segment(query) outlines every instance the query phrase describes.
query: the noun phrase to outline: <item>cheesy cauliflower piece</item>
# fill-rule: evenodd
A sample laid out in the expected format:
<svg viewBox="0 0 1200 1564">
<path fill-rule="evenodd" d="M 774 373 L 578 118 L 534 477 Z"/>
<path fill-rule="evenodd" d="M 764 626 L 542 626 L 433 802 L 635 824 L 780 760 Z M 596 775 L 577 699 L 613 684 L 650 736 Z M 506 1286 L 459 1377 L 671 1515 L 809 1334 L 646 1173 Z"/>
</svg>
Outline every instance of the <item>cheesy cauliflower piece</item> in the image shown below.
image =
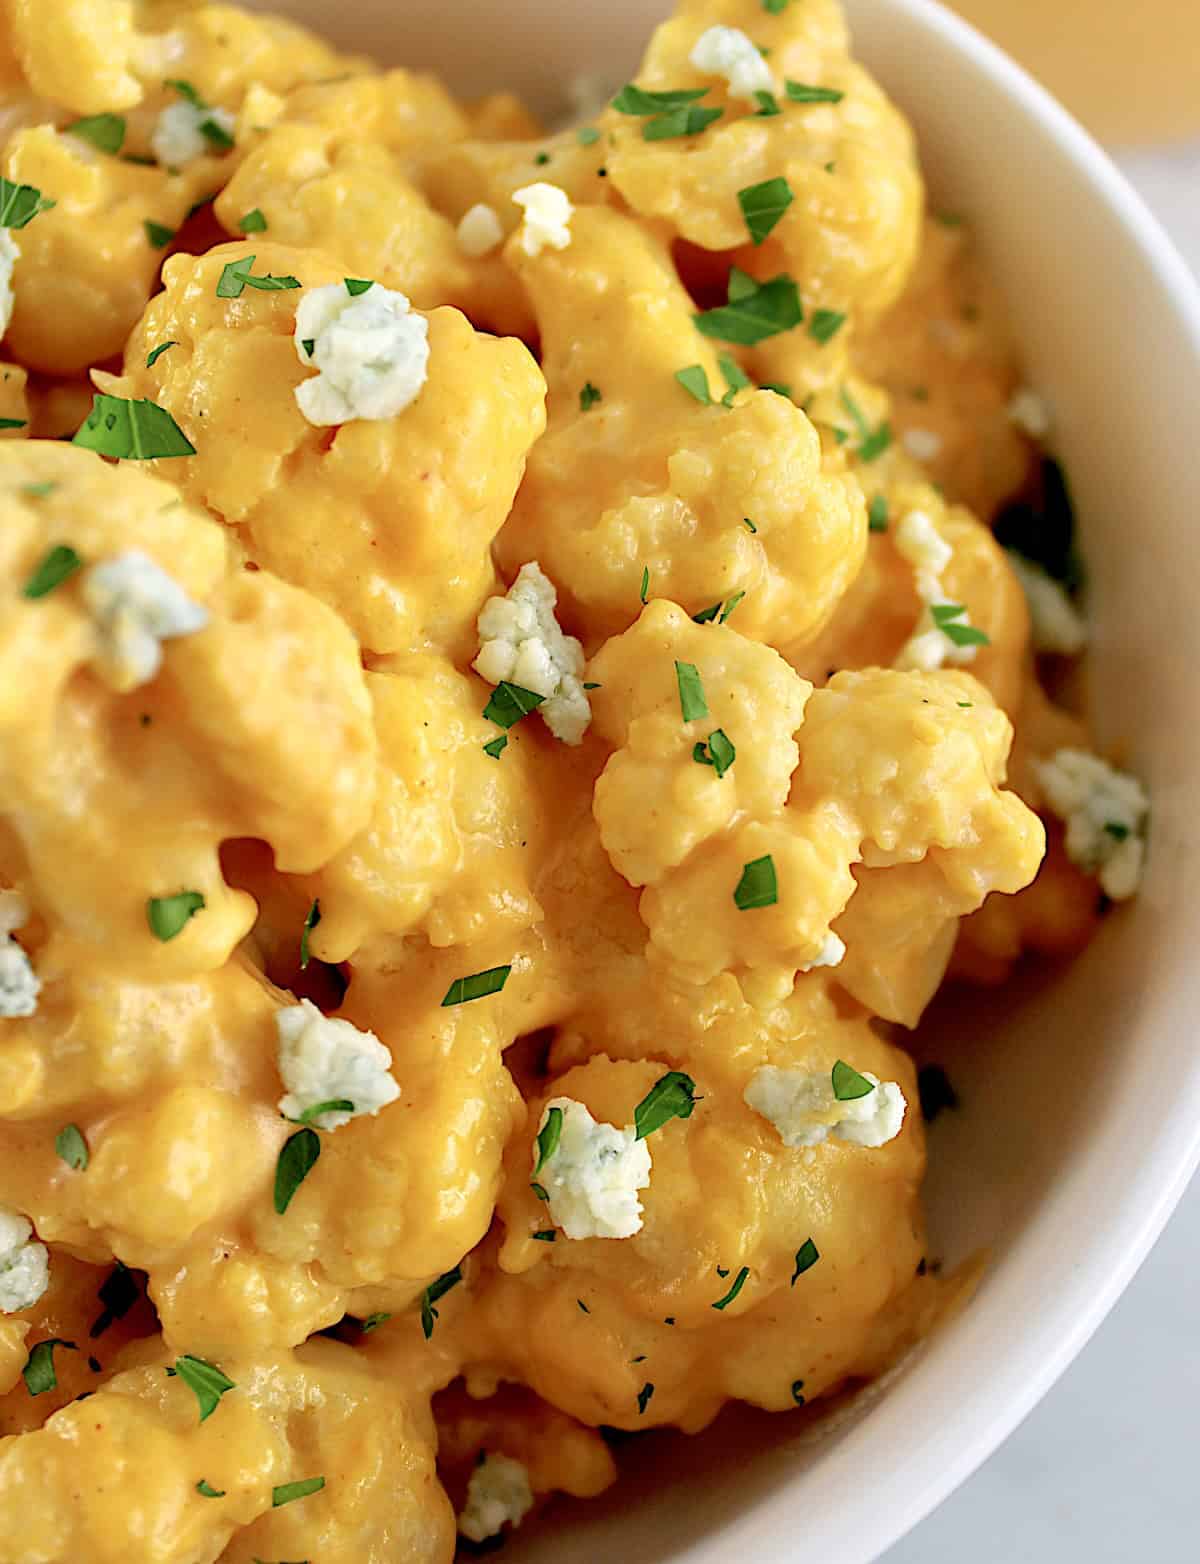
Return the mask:
<svg viewBox="0 0 1200 1564">
<path fill-rule="evenodd" d="M 294 337 L 300 362 L 319 371 L 296 387 L 296 401 L 309 422 L 318 427 L 337 425 L 356 419 L 386 420 L 398 415 L 415 399 L 428 379 L 428 320 L 412 312 L 406 296 L 372 283 L 365 287 L 348 281 L 305 292 L 297 311 Z"/>
<path fill-rule="evenodd" d="M 481 1543 L 501 1533 L 506 1525 L 516 1530 L 533 1506 L 534 1500 L 528 1471 L 523 1464 L 497 1452 L 482 1452 L 468 1483 L 466 1501 L 457 1518 L 458 1531 L 472 1542 Z"/>
<path fill-rule="evenodd" d="M 507 680 L 544 697 L 537 711 L 551 732 L 566 744 L 579 745 L 591 719 L 590 704 L 581 679 L 585 664 L 581 642 L 564 634 L 554 613 L 558 594 L 536 560 L 523 565 L 506 596 L 490 598 L 479 615 L 480 652 L 471 666 L 493 686 Z"/>
<path fill-rule="evenodd" d="M 567 1098 L 553 1098 L 544 1106 L 534 1146 L 533 1162 L 536 1179 L 546 1191 L 549 1216 L 569 1239 L 600 1238 L 621 1239 L 630 1237 L 642 1227 L 642 1208 L 636 1193 L 649 1185 L 652 1165 L 650 1150 L 631 1125 L 622 1129 L 594 1120 L 585 1105 Z M 552 1150 L 543 1154 L 541 1137 L 555 1128 L 558 1136 Z"/>
<path fill-rule="evenodd" d="M 1066 824 L 1065 846 L 1069 858 L 1087 873 L 1095 874 L 1104 893 L 1116 902 L 1135 895 L 1142 875 L 1145 850 L 1144 830 L 1149 808 L 1149 799 L 1139 779 L 1115 768 L 1095 754 L 1081 749 L 1061 748 L 1035 766 L 1037 780 L 1049 808 Z"/>
<path fill-rule="evenodd" d="M 29 919 L 29 908 L 23 897 L 13 891 L 0 891 L 0 1004 L 0 1018 L 19 1018 L 31 1016 L 36 1012 L 41 985 L 27 954 L 13 936 Z"/>
<path fill-rule="evenodd" d="M 100 644 L 96 664 L 102 675 L 117 692 L 126 693 L 154 679 L 162 664 L 162 642 L 204 629 L 210 620 L 207 610 L 189 598 L 176 581 L 142 550 L 133 549 L 92 566 L 84 576 L 80 593 L 95 622 Z"/>
<path fill-rule="evenodd" d="M 375 1114 L 399 1097 L 400 1089 L 391 1075 L 392 1056 L 372 1033 L 362 1031 L 345 1020 L 325 1016 L 309 1001 L 282 1008 L 274 1015 L 279 1042 L 279 1071 L 288 1093 L 279 1101 L 279 1111 L 285 1118 L 303 1121 L 332 1132 L 356 1117 Z M 331 1108 L 314 1115 L 313 1108 L 336 1101 L 349 1101 L 350 1108 Z"/>
<path fill-rule="evenodd" d="M 859 1146 L 874 1149 L 886 1144 L 900 1132 L 907 1104 L 900 1086 L 865 1072 L 862 1079 L 870 1083 L 871 1091 L 850 1100 L 839 1100 L 827 1076 L 766 1066 L 756 1072 L 743 1092 L 746 1103 L 774 1125 L 786 1147 L 813 1147 L 831 1137 Z"/>
<path fill-rule="evenodd" d="M 6 1206 L 0 1205 L 0 1313 L 11 1314 L 32 1308 L 44 1294 L 49 1283 L 49 1252 L 44 1244 L 34 1240 L 32 1225 L 26 1217 Z"/>
</svg>

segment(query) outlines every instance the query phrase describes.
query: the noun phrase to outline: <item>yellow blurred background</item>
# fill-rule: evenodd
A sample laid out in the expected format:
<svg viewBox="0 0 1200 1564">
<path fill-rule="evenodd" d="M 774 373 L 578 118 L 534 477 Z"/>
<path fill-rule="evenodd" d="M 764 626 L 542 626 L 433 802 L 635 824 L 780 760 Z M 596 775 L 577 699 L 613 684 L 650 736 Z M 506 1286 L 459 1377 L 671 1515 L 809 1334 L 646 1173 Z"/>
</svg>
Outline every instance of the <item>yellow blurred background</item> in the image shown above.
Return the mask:
<svg viewBox="0 0 1200 1564">
<path fill-rule="evenodd" d="M 1200 134 L 1200 0 L 948 0 L 951 5 L 1015 56 L 1106 143 L 1130 146 Z"/>
</svg>

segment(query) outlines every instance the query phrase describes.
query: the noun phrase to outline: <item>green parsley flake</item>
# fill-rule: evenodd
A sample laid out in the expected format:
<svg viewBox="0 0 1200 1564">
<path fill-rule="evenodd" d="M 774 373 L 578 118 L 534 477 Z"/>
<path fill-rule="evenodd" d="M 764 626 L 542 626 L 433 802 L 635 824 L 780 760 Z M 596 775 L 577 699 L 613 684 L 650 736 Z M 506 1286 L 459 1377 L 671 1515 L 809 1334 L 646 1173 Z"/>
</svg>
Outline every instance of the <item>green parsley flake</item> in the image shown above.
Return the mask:
<svg viewBox="0 0 1200 1564">
<path fill-rule="evenodd" d="M 834 337 L 844 324 L 847 318 L 846 313 L 825 309 L 819 309 L 814 312 L 809 325 L 809 335 L 821 345 L 825 345 Z"/>
<path fill-rule="evenodd" d="M 300 940 L 300 964 L 301 970 L 306 970 L 310 962 L 310 933 L 321 921 L 321 915 L 319 899 L 314 899 L 303 922 Z"/>
<path fill-rule="evenodd" d="M 315 351 L 316 339 L 302 339 L 302 345 L 307 356 L 311 359 Z"/>
<path fill-rule="evenodd" d="M 842 1060 L 838 1060 L 834 1065 L 831 1074 L 832 1087 L 835 1100 L 841 1102 L 858 1100 L 868 1095 L 876 1089 L 873 1083 Z"/>
<path fill-rule="evenodd" d="M 555 1242 L 557 1238 L 557 1233 L 555 1229 L 545 1229 L 534 1232 L 530 1235 L 533 1241 L 548 1242 Z"/>
<path fill-rule="evenodd" d="M 776 97 L 772 92 L 760 89 L 755 91 L 754 96 L 758 106 L 754 117 L 770 117 L 780 114 L 782 111 Z"/>
<path fill-rule="evenodd" d="M 723 730 L 718 728 L 711 733 L 707 741 L 695 743 L 693 750 L 693 760 L 698 763 L 711 766 L 715 769 L 718 779 L 723 778 L 736 759 L 736 748 Z"/>
<path fill-rule="evenodd" d="M 694 399 L 704 405 L 711 405 L 712 398 L 705 369 L 698 363 L 677 371 L 674 378 Z"/>
<path fill-rule="evenodd" d="M 244 215 L 239 221 L 237 226 L 240 232 L 245 235 L 266 232 L 268 224 L 264 214 L 261 209 L 255 208 Z"/>
<path fill-rule="evenodd" d="M 779 15 L 783 13 L 790 0 L 762 0 L 763 9 L 773 15 Z"/>
<path fill-rule="evenodd" d="M 88 143 L 101 152 L 114 155 L 120 152 L 124 142 L 126 131 L 126 121 L 124 117 L 109 113 L 103 113 L 82 118 L 65 127 L 65 132 Z"/>
<path fill-rule="evenodd" d="M 786 178 L 779 176 L 742 189 L 738 193 L 738 200 L 751 240 L 755 246 L 762 244 L 779 222 L 793 201 L 793 193 Z"/>
<path fill-rule="evenodd" d="M 587 147 L 596 144 L 600 139 L 600 131 L 594 127 L 586 126 L 579 128 L 576 132 L 576 139 L 579 145 Z"/>
<path fill-rule="evenodd" d="M 89 1334 L 94 1340 L 104 1334 L 114 1321 L 123 1318 L 141 1298 L 141 1292 L 135 1277 L 122 1262 L 117 1261 L 113 1269 L 98 1289 L 97 1298 L 103 1306 L 103 1311 L 89 1329 Z"/>
<path fill-rule="evenodd" d="M 73 439 L 74 444 L 112 458 L 141 461 L 194 455 L 196 450 L 169 412 L 148 400 L 129 400 L 97 392 L 94 397 L 92 411 Z"/>
<path fill-rule="evenodd" d="M 384 1311 L 379 1311 L 371 1314 L 362 1321 L 361 1329 L 364 1334 L 371 1333 L 392 1318 L 392 1313 Z"/>
<path fill-rule="evenodd" d="M 147 899 L 146 914 L 148 926 L 155 937 L 165 943 L 177 937 L 196 913 L 204 908 L 206 904 L 203 894 L 195 891 L 186 891 L 167 897 Z"/>
<path fill-rule="evenodd" d="M 723 407 L 732 407 L 738 391 L 752 387 L 754 383 L 730 354 L 719 354 L 718 365 L 729 389 L 721 399 Z"/>
<path fill-rule="evenodd" d="M 538 1154 L 534 1170 L 535 1177 L 541 1172 L 544 1165 L 557 1149 L 560 1142 L 564 1119 L 563 1110 L 555 1105 L 547 1109 L 546 1121 L 536 1137 Z"/>
<path fill-rule="evenodd" d="M 145 220 L 143 225 L 148 241 L 153 248 L 158 249 L 166 248 L 176 235 L 174 230 L 151 220 Z"/>
<path fill-rule="evenodd" d="M 456 1266 L 428 1286 L 421 1295 L 420 1315 L 423 1334 L 427 1341 L 431 1338 L 436 1320 L 439 1316 L 438 1311 L 434 1305 L 449 1291 L 463 1280 L 460 1266 Z"/>
<path fill-rule="evenodd" d="M 892 435 L 890 425 L 885 422 L 871 431 L 862 409 L 847 389 L 843 388 L 840 394 L 841 403 L 853 420 L 859 439 L 857 450 L 861 461 L 870 462 L 878 458 L 891 445 Z M 840 444 L 845 438 L 844 431 L 838 431 Z"/>
<path fill-rule="evenodd" d="M 699 1099 L 695 1095 L 695 1083 L 691 1077 L 682 1072 L 671 1071 L 660 1078 L 635 1108 L 634 1118 L 637 1141 L 643 1140 L 675 1118 L 683 1120 L 690 1118 Z"/>
<path fill-rule="evenodd" d="M 39 189 L 32 186 L 14 183 L 0 176 L 0 227 L 15 230 L 23 228 L 38 215 L 55 207 L 55 202 L 44 197 Z"/>
<path fill-rule="evenodd" d="M 185 1355 L 177 1358 L 174 1367 L 167 1370 L 168 1375 L 180 1378 L 196 1396 L 200 1412 L 199 1422 L 203 1423 L 216 1410 L 223 1395 L 236 1387 L 234 1382 L 225 1375 L 219 1368 L 205 1360 L 191 1355 Z"/>
<path fill-rule="evenodd" d="M 1113 839 L 1119 842 L 1126 840 L 1130 834 L 1130 830 L 1127 825 L 1117 822 L 1106 822 L 1103 828 L 1106 834 L 1110 835 Z M 971 703 L 957 703 L 961 705 L 968 705 Z"/>
<path fill-rule="evenodd" d="M 702 610 L 692 616 L 694 622 L 698 624 L 703 624 L 711 622 L 715 620 L 721 608 L 721 602 L 719 601 Z"/>
<path fill-rule="evenodd" d="M 545 1202 L 549 1202 L 550 1197 L 548 1191 L 539 1183 L 535 1181 L 531 1181 L 530 1187 L 536 1198 L 540 1201 Z"/>
<path fill-rule="evenodd" d="M 706 336 L 746 346 L 753 346 L 770 337 L 791 330 L 803 320 L 803 311 L 798 288 L 791 278 L 783 274 L 765 283 L 760 283 L 734 266 L 730 273 L 726 304 L 693 316 L 696 326 Z"/>
<path fill-rule="evenodd" d="M 508 730 L 543 703 L 546 697 L 507 681 L 502 681 L 495 689 L 483 713 L 484 717 L 499 727 Z"/>
<path fill-rule="evenodd" d="M 770 391 L 789 400 L 792 400 L 792 389 L 790 385 L 784 383 L 774 382 L 762 382 L 759 389 L 763 390 Z"/>
<path fill-rule="evenodd" d="M 966 613 L 966 605 L 951 603 L 932 604 L 930 610 L 935 626 L 942 631 L 953 644 L 958 647 L 990 645 L 990 637 L 983 631 L 971 625 L 956 622 Z"/>
<path fill-rule="evenodd" d="M 327 1113 L 342 1112 L 354 1114 L 355 1106 L 353 1101 L 344 1098 L 326 1100 L 311 1106 L 291 1121 L 300 1124 L 310 1124 L 316 1119 Z"/>
<path fill-rule="evenodd" d="M 739 591 L 734 594 L 728 599 L 720 616 L 720 623 L 725 623 L 746 595 L 745 591 Z"/>
<path fill-rule="evenodd" d="M 740 1270 L 726 1295 L 710 1306 L 715 1310 L 722 1311 L 730 1304 L 735 1301 L 743 1288 L 749 1275 L 749 1267 L 743 1266 Z"/>
<path fill-rule="evenodd" d="M 591 1312 L 590 1308 L 582 1300 L 577 1298 L 577 1304 L 581 1312 L 585 1314 L 590 1314 Z"/>
<path fill-rule="evenodd" d="M 502 991 L 512 970 L 511 965 L 497 967 L 454 980 L 441 1003 L 442 1007 L 450 1007 L 480 999 Z"/>
<path fill-rule="evenodd" d="M 651 116 L 691 104 L 704 97 L 709 89 L 705 88 L 658 92 L 645 90 L 630 82 L 623 87 L 611 101 L 611 106 L 623 114 L 640 117 Z"/>
<path fill-rule="evenodd" d="M 791 1286 L 794 1286 L 799 1277 L 816 1264 L 820 1257 L 819 1252 L 813 1240 L 809 1236 L 795 1254 L 795 1269 L 791 1279 Z"/>
<path fill-rule="evenodd" d="M 146 362 L 146 369 L 152 368 L 161 356 L 172 347 L 179 345 L 178 341 L 174 340 L 170 340 L 161 344 L 151 351 L 147 357 Z"/>
<path fill-rule="evenodd" d="M 804 1380 L 797 1380 L 792 1383 L 791 1388 L 791 1395 L 796 1406 L 803 1406 L 805 1403 L 805 1398 L 802 1392 L 804 1384 Z"/>
<path fill-rule="evenodd" d="M 743 523 L 752 534 L 757 534 L 758 529 L 755 523 L 748 517 L 743 517 Z"/>
<path fill-rule="evenodd" d="M 588 380 L 580 393 L 579 400 L 580 410 L 585 413 L 602 400 L 602 392 Z"/>
<path fill-rule="evenodd" d="M 483 752 L 491 758 L 498 760 L 508 744 L 508 734 L 502 734 L 483 745 Z"/>
<path fill-rule="evenodd" d="M 25 484 L 20 486 L 20 493 L 29 498 L 43 498 L 54 492 L 59 485 L 56 481 L 50 480 Z"/>
<path fill-rule="evenodd" d="M 676 660 L 675 665 L 680 704 L 683 721 L 688 722 L 708 716 L 709 712 L 699 671 L 694 665 Z"/>
<path fill-rule="evenodd" d="M 375 285 L 373 280 L 344 278 L 344 285 L 350 297 L 358 297 L 368 291 Z"/>
<path fill-rule="evenodd" d="M 78 1350 L 75 1343 L 59 1338 L 50 1338 L 37 1343 L 30 1349 L 22 1374 L 30 1395 L 34 1397 L 57 1388 L 57 1378 L 53 1358 L 54 1348 L 59 1347 L 69 1350 Z"/>
<path fill-rule="evenodd" d="M 654 1393 L 654 1384 L 650 1382 L 646 1382 L 638 1393 L 637 1398 L 637 1402 L 640 1415 L 644 1415 L 646 1408 L 650 1401 Z"/>
<path fill-rule="evenodd" d="M 259 291 L 284 291 L 298 289 L 302 286 L 295 276 L 253 276 L 251 270 L 256 260 L 256 255 L 248 255 L 226 264 L 216 287 L 216 296 L 223 299 L 240 298 L 247 286 Z M 364 291 L 372 285 L 368 283 L 357 291 Z M 351 285 L 347 279 L 348 290 Z"/>
<path fill-rule="evenodd" d="M 32 600 L 43 598 L 60 586 L 82 567 L 82 560 L 78 553 L 68 545 L 59 544 L 51 547 L 41 559 L 22 587 L 22 597 Z"/>
<path fill-rule="evenodd" d="M 277 1508 L 311 1495 L 324 1489 L 327 1481 L 323 1475 L 311 1478 L 300 1480 L 274 1487 L 272 1491 L 272 1506 Z"/>
<path fill-rule="evenodd" d="M 640 600 L 644 606 L 647 602 L 650 582 L 650 576 L 649 567 L 644 567 L 643 572 L 640 589 Z"/>
<path fill-rule="evenodd" d="M 77 1125 L 70 1123 L 58 1132 L 55 1141 L 56 1154 L 73 1170 L 80 1171 L 87 1169 L 90 1154 L 85 1138 Z"/>
<path fill-rule="evenodd" d="M 772 855 L 766 855 L 745 864 L 737 886 L 734 891 L 733 898 L 739 910 L 753 910 L 775 905 L 778 900 L 777 878 Z"/>
<path fill-rule="evenodd" d="M 0 430 L 25 428 L 27 424 L 27 420 L 22 419 L 0 418 Z"/>
<path fill-rule="evenodd" d="M 817 104 L 822 103 L 833 104 L 840 103 L 846 94 L 839 90 L 787 80 L 785 86 L 787 97 L 791 102 L 805 104 Z"/>
<path fill-rule="evenodd" d="M 274 1209 L 279 1216 L 285 1214 L 295 1194 L 321 1156 L 320 1138 L 313 1129 L 305 1127 L 289 1137 L 280 1152 L 277 1163 L 274 1186 Z"/>
<path fill-rule="evenodd" d="M 877 494 L 872 498 L 868 510 L 868 525 L 871 532 L 882 533 L 887 531 L 888 527 L 889 510 L 887 498 L 882 494 Z"/>
<path fill-rule="evenodd" d="M 535 156 L 534 161 L 537 166 L 544 166 L 550 162 L 550 155 L 543 150 Z"/>
<path fill-rule="evenodd" d="M 220 1498 L 226 1496 L 226 1490 L 217 1490 L 204 1479 L 202 1479 L 196 1483 L 196 1491 L 202 1496 L 208 1498 Z"/>
<path fill-rule="evenodd" d="M 673 109 L 646 121 L 643 126 L 643 140 L 656 141 L 696 135 L 702 132 L 711 124 L 723 116 L 724 109 L 693 106 Z"/>
</svg>

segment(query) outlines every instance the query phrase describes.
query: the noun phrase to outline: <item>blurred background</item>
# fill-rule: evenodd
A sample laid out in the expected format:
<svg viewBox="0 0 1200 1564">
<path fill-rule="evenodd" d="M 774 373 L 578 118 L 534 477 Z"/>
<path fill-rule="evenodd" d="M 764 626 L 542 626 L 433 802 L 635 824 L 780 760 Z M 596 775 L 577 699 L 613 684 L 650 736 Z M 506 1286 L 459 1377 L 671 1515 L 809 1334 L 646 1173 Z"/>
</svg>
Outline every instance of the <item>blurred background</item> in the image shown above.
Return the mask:
<svg viewBox="0 0 1200 1564">
<path fill-rule="evenodd" d="M 968 1483 L 885 1557 L 881 1564 L 1156 1564 L 1198 1564 L 1200 1553 L 1195 1494 L 1196 1409 L 1200 1400 L 1200 1181 L 1191 1189 L 1137 1278 L 1084 1352 L 1026 1422 Z M 1060 98 L 1111 151 L 1200 277 L 1200 0 L 949 0 L 953 7 L 999 42 Z"/>
</svg>

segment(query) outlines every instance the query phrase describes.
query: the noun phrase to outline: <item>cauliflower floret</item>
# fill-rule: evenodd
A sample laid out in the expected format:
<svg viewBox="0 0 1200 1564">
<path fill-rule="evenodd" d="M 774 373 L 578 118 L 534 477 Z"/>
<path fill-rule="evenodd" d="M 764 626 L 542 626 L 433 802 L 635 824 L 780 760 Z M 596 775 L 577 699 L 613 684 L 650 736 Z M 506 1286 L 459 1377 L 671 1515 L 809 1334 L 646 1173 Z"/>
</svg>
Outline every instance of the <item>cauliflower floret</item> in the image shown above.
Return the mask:
<svg viewBox="0 0 1200 1564">
<path fill-rule="evenodd" d="M 504 231 L 498 215 L 491 205 L 481 202 L 472 206 L 464 215 L 457 226 L 456 234 L 459 245 L 465 255 L 478 259 L 496 249 L 503 241 Z"/>
<path fill-rule="evenodd" d="M 1069 858 L 1086 872 L 1096 875 L 1105 894 L 1115 901 L 1127 899 L 1136 893 L 1141 879 L 1145 850 L 1144 832 L 1150 801 L 1139 779 L 1115 769 L 1097 755 L 1079 749 L 1060 748 L 1047 760 L 1035 762 L 1035 772 L 1049 808 L 1066 823 L 1065 847 Z"/>
<path fill-rule="evenodd" d="M 572 243 L 570 223 L 574 213 L 574 207 L 565 191 L 551 183 L 537 182 L 514 191 L 512 199 L 525 213 L 517 242 L 521 250 L 528 256 L 535 257 L 545 249 L 564 250 Z"/>
<path fill-rule="evenodd" d="M 373 1115 L 400 1096 L 400 1089 L 390 1074 L 392 1055 L 373 1033 L 362 1031 L 348 1021 L 325 1017 L 309 1000 L 276 1011 L 279 1071 L 288 1092 L 278 1103 L 281 1114 L 295 1120 L 319 1104 L 346 1100 L 354 1106 L 318 1114 L 309 1121 L 322 1129 L 332 1132 L 356 1116 Z"/>
<path fill-rule="evenodd" d="M 1 891 L 0 896 L 0 976 L 0 1018 L 26 1017 L 35 1013 L 41 984 L 24 949 L 10 936 L 28 920 L 29 910 L 23 897 L 13 891 Z"/>
<path fill-rule="evenodd" d="M 620 1130 L 611 1124 L 596 1122 L 585 1105 L 570 1098 L 553 1098 L 546 1106 L 539 1124 L 539 1135 L 547 1127 L 553 1109 L 561 1113 L 561 1131 L 557 1144 L 535 1176 L 547 1193 L 550 1218 L 570 1239 L 631 1237 L 643 1227 L 643 1212 L 636 1191 L 649 1186 L 652 1162 L 646 1141 L 638 1141 L 633 1125 Z M 536 1140 L 533 1149 L 533 1164 L 536 1169 L 540 1154 Z"/>
<path fill-rule="evenodd" d="M 917 592 L 924 606 L 922 614 L 909 640 L 898 654 L 895 666 L 903 670 L 931 672 L 948 663 L 964 665 L 975 660 L 978 644 L 958 644 L 951 634 L 952 629 L 970 627 L 969 615 L 963 606 L 953 604 L 943 589 L 941 576 L 953 557 L 953 550 L 940 535 L 930 517 L 924 511 L 914 510 L 905 515 L 896 528 L 893 537 L 896 550 L 913 566 Z M 938 617 L 936 610 L 943 610 L 944 624 Z"/>
<path fill-rule="evenodd" d="M 533 1504 L 533 1494 L 528 1471 L 523 1464 L 500 1453 L 485 1452 L 470 1477 L 465 1504 L 458 1517 L 458 1531 L 472 1542 L 481 1543 L 499 1534 L 506 1524 L 514 1529 L 519 1526 Z"/>
<path fill-rule="evenodd" d="M 729 26 L 712 26 L 700 36 L 691 52 L 690 62 L 697 70 L 723 78 L 728 83 L 729 96 L 755 102 L 758 92 L 776 92 L 779 86 L 764 56 L 745 32 Z"/>
<path fill-rule="evenodd" d="M 0 338 L 6 333 L 12 318 L 14 303 L 14 296 L 12 282 L 15 265 L 20 256 L 20 249 L 10 230 L 6 228 L 0 231 Z"/>
<path fill-rule="evenodd" d="M 33 1239 L 33 1226 L 26 1217 L 6 1206 L 0 1205 L 0 1313 L 8 1314 L 31 1308 L 45 1293 L 49 1280 L 49 1255 L 45 1245 Z"/>
<path fill-rule="evenodd" d="M 489 683 L 511 682 L 546 698 L 538 711 L 552 733 L 568 745 L 579 745 L 591 719 L 591 708 L 580 677 L 586 664 L 580 641 L 563 633 L 555 616 L 557 591 L 536 561 L 524 564 L 506 597 L 491 597 L 477 620 L 482 647 L 472 667 Z"/>
<path fill-rule="evenodd" d="M 202 157 L 227 147 L 233 136 L 236 124 L 235 115 L 222 108 L 214 108 L 185 98 L 171 104 L 160 113 L 151 135 L 151 148 L 158 163 L 165 168 L 180 169 Z"/>
<path fill-rule="evenodd" d="M 830 1076 L 767 1066 L 757 1070 L 744 1091 L 744 1101 L 774 1125 L 786 1147 L 815 1147 L 831 1136 L 862 1147 L 879 1148 L 899 1135 L 906 1109 L 906 1100 L 899 1084 L 881 1081 L 872 1072 L 862 1072 L 873 1089 L 854 1099 L 837 1100 Z"/>
<path fill-rule="evenodd" d="M 142 550 L 132 549 L 90 568 L 83 580 L 82 597 L 94 619 L 100 642 L 96 660 L 102 676 L 117 692 L 128 692 L 153 680 L 162 665 L 162 641 L 196 633 L 208 626 L 208 610 L 192 600 L 173 578 Z"/>
<path fill-rule="evenodd" d="M 319 427 L 343 424 L 354 419 L 380 420 L 395 417 L 418 396 L 428 377 L 428 320 L 412 311 L 407 296 L 374 283 L 352 294 L 350 281 L 309 290 L 297 308 L 295 338 L 297 354 L 303 364 L 316 367 L 321 373 L 296 387 L 295 398 L 308 422 Z"/>
<path fill-rule="evenodd" d="M 1087 627 L 1062 586 L 1038 565 L 1010 551 L 1007 559 L 1024 592 L 1030 613 L 1033 646 L 1037 652 L 1076 657 L 1087 643 Z"/>
</svg>

